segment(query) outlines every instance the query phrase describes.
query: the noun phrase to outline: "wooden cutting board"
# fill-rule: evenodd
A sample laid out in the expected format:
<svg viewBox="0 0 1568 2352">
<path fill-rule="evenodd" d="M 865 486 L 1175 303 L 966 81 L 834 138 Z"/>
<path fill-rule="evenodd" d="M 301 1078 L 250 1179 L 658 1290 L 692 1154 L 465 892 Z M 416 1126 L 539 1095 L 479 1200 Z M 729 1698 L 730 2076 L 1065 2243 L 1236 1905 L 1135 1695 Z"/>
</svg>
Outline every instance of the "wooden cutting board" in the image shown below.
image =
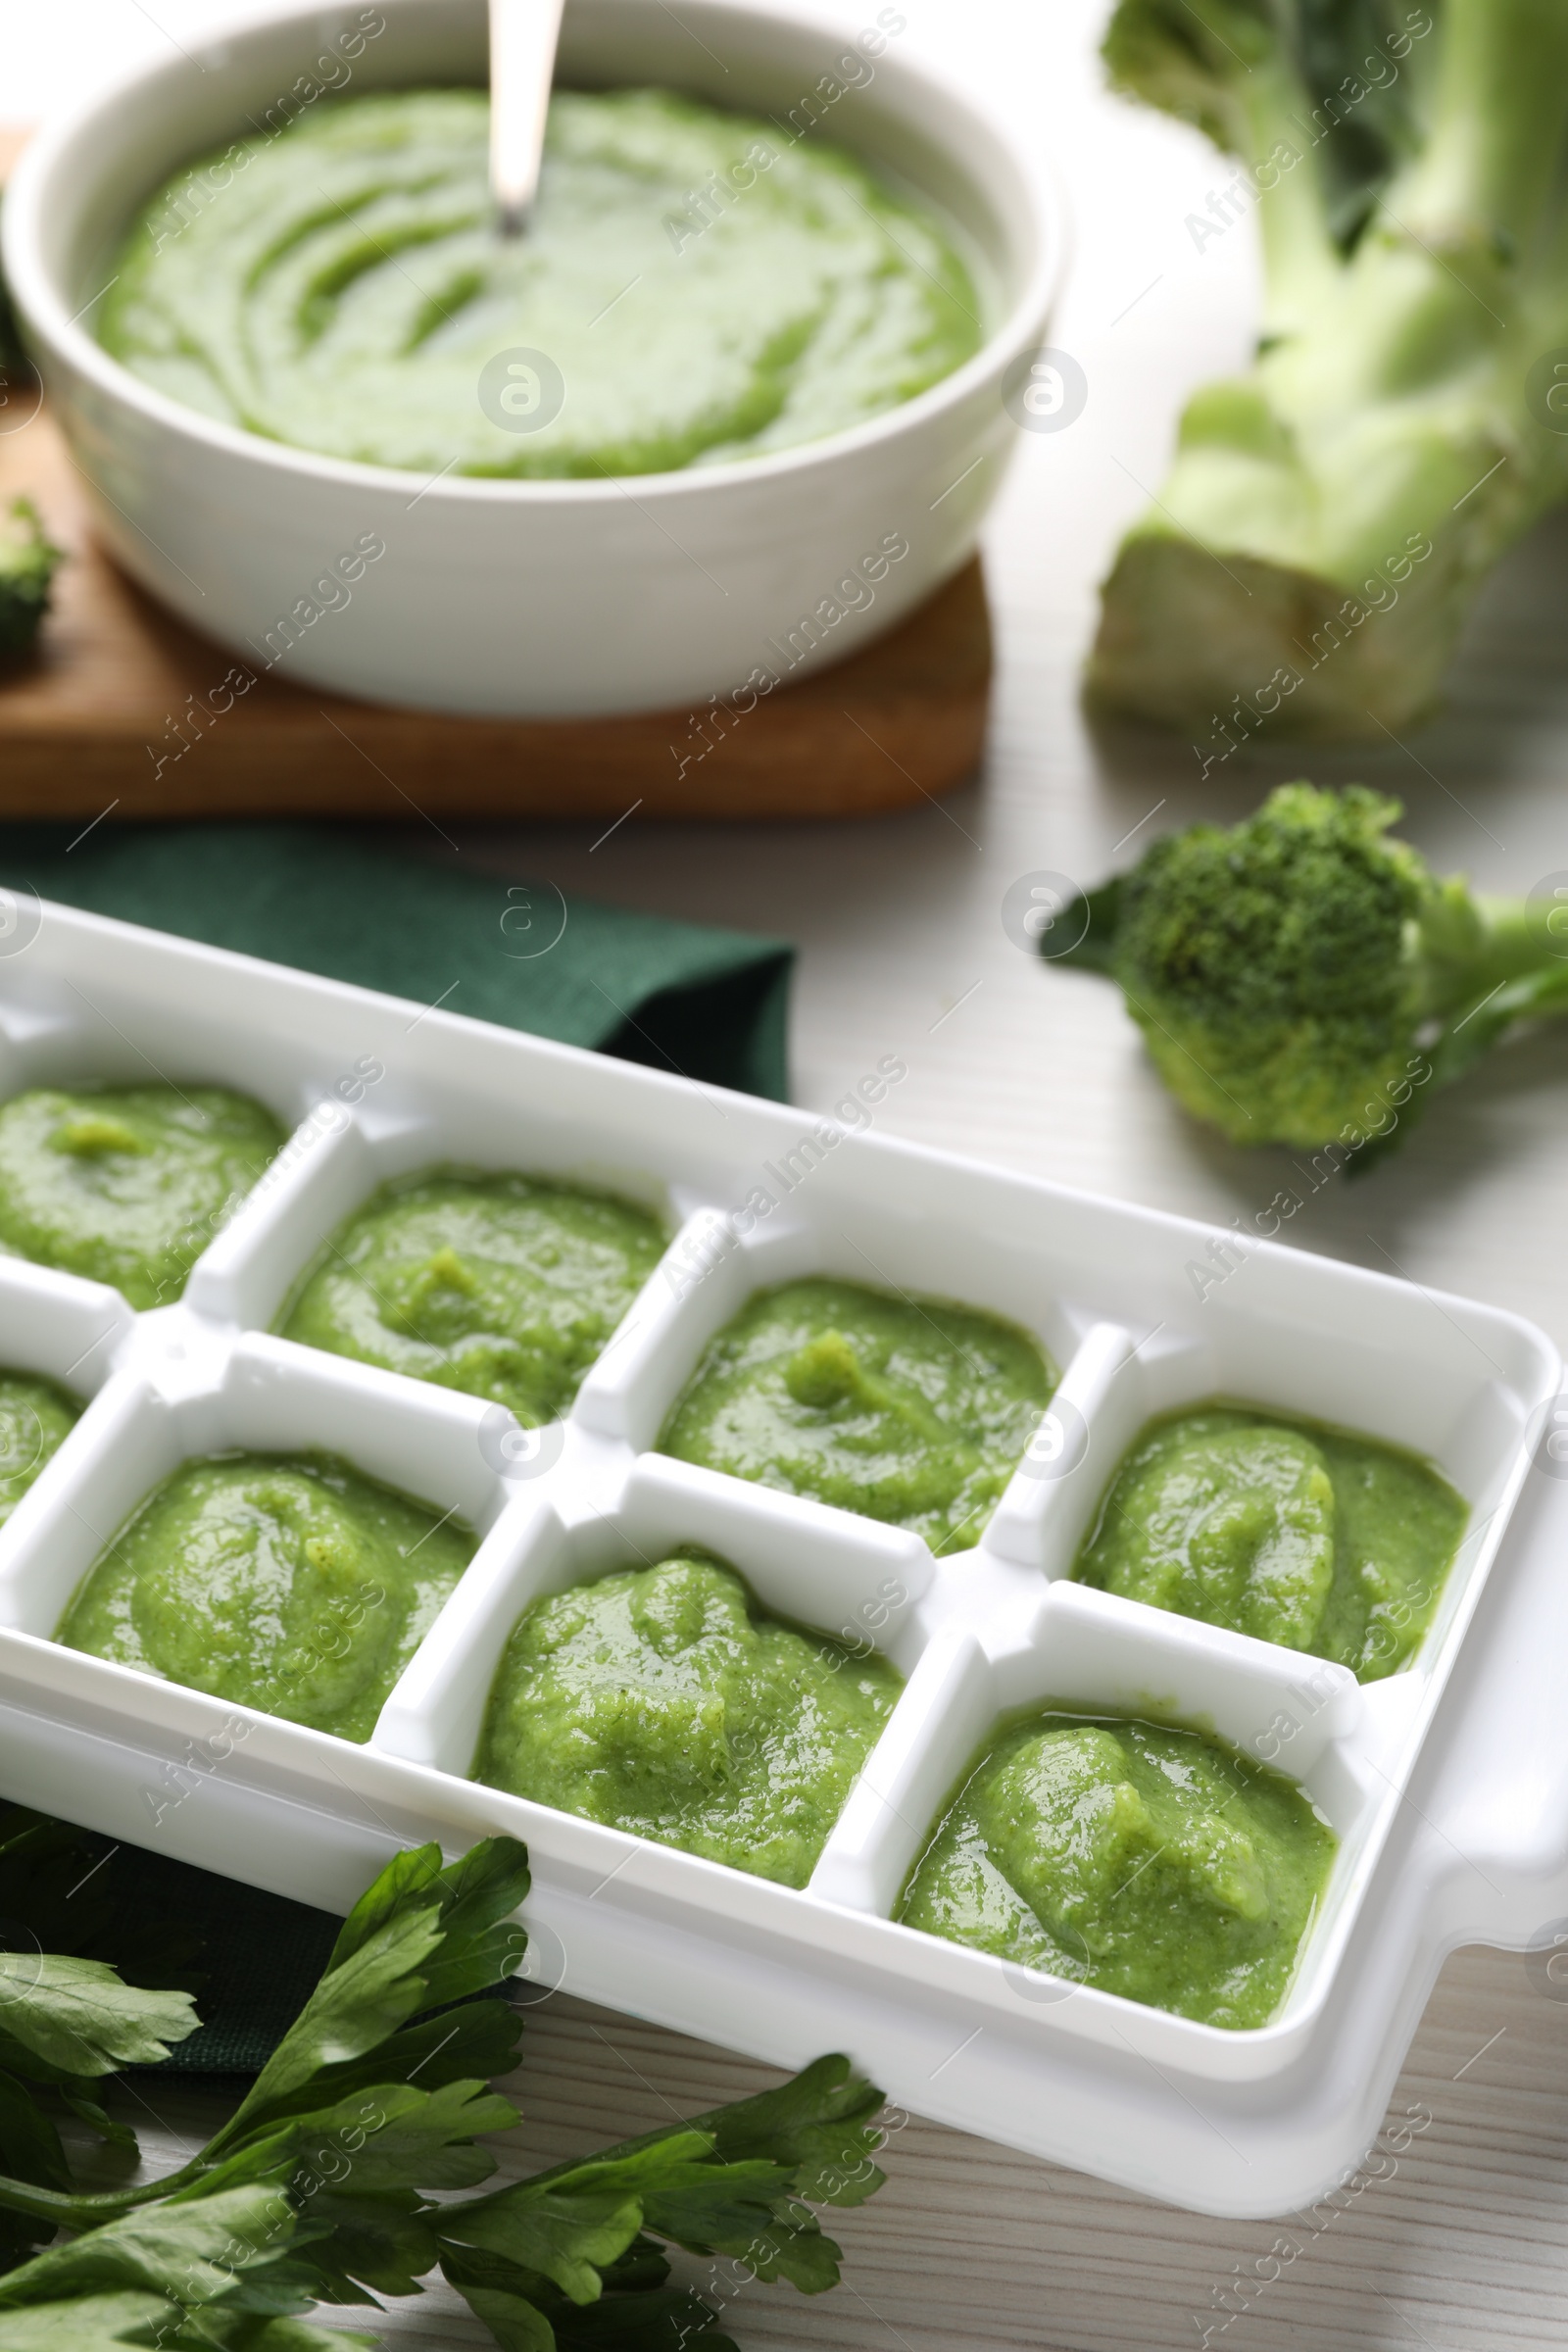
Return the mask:
<svg viewBox="0 0 1568 2352">
<path fill-rule="evenodd" d="M 991 669 L 990 618 L 978 560 L 896 629 L 854 656 L 766 697 L 740 719 L 700 721 L 690 709 L 608 718 L 505 721 L 415 712 L 329 696 L 262 675 L 237 699 L 215 692 L 236 658 L 177 620 L 126 579 L 93 539 L 78 479 L 49 416 L 16 386 L 0 416 L 0 500 L 33 498 L 55 542 L 67 550 L 36 658 L 0 669 L 0 818 L 189 817 L 318 814 L 404 821 L 412 809 L 471 818 L 661 816 L 734 819 L 860 816 L 918 803 L 967 779 L 982 754 Z M 0 170 L 20 143 L 0 132 Z"/>
</svg>

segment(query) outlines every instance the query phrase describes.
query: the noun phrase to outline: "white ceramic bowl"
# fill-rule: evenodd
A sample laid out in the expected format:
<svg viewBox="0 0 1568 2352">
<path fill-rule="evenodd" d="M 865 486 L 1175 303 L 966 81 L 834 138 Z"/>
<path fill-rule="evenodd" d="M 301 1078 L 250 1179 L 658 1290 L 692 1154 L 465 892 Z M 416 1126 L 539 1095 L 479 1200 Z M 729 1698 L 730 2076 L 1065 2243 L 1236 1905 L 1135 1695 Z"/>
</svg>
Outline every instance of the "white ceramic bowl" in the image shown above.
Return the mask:
<svg viewBox="0 0 1568 2352">
<path fill-rule="evenodd" d="M 904 58 L 873 19 L 858 37 L 768 8 L 684 0 L 678 19 L 658 0 L 567 0 L 560 63 L 564 83 L 675 85 L 739 109 L 785 115 L 851 52 L 871 75 L 834 104 L 824 132 L 931 199 L 959 227 L 990 285 L 991 332 L 978 355 L 939 385 L 874 421 L 811 445 L 728 466 L 621 480 L 434 479 L 301 452 L 209 419 L 167 399 L 111 358 L 95 340 L 91 317 L 130 215 L 180 165 L 248 132 L 324 54 L 340 56 L 367 21 L 385 24 L 352 58 L 350 91 L 485 78 L 484 0 L 380 0 L 377 8 L 276 6 L 233 32 L 109 85 L 42 134 L 24 157 L 4 205 L 4 264 L 105 541 L 129 572 L 195 626 L 279 676 L 391 703 L 492 714 L 608 712 L 687 704 L 741 688 L 754 671 L 796 676 L 864 643 L 915 606 L 968 558 L 1016 435 L 1002 395 L 1006 369 L 1041 340 L 1062 259 L 1058 206 L 994 124 Z M 345 586 L 340 559 L 378 539 L 386 552 Z M 908 551 L 870 569 L 863 561 L 894 542 Z"/>
</svg>

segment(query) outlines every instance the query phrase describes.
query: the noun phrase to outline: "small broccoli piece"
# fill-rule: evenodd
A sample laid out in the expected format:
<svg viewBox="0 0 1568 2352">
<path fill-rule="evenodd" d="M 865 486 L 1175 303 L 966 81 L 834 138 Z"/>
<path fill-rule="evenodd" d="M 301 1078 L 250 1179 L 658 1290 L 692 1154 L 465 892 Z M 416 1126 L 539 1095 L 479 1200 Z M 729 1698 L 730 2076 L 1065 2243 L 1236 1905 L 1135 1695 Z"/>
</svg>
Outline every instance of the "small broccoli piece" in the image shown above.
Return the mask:
<svg viewBox="0 0 1568 2352">
<path fill-rule="evenodd" d="M 0 659 L 17 656 L 30 648 L 49 604 L 53 575 L 63 553 L 46 539 L 38 513 L 30 501 L 19 498 L 12 503 L 8 516 L 0 517 Z"/>
<path fill-rule="evenodd" d="M 1200 389 L 1182 418 L 1173 466 L 1154 503 L 1124 539 L 1107 582 L 1088 684 L 1098 704 L 1216 744 L 1265 717 L 1295 735 L 1377 738 L 1427 710 L 1481 581 L 1501 554 L 1568 491 L 1568 5 L 1542 0 L 1118 0 L 1103 48 L 1114 87 L 1192 123 L 1240 165 L 1185 226 L 1198 250 L 1256 210 L 1266 294 L 1255 362 L 1246 374 Z"/>
<path fill-rule="evenodd" d="M 1152 843 L 1136 868 L 1087 895 L 1088 928 L 1077 947 L 1056 958 L 1098 969 L 1118 981 L 1162 1079 L 1187 1109 L 1241 1144 L 1281 1143 L 1315 1150 L 1332 1142 L 1364 1160 L 1399 1136 L 1435 1085 L 1448 1083 L 1521 1019 L 1568 1006 L 1568 915 L 1553 903 L 1473 897 L 1462 878 L 1438 880 L 1408 844 L 1387 837 L 1400 805 L 1359 786 L 1333 793 L 1300 781 L 1278 788 L 1252 816 L 1229 831 L 1200 823 Z"/>
</svg>

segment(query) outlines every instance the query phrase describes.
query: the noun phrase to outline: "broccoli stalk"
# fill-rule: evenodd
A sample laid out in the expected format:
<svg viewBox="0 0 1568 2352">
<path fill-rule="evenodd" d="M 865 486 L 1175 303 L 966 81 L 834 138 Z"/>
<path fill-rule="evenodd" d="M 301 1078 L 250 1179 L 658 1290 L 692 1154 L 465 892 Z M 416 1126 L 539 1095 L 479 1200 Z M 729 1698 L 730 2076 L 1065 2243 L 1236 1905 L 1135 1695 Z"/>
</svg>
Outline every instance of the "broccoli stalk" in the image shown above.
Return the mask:
<svg viewBox="0 0 1568 2352">
<path fill-rule="evenodd" d="M 1568 901 L 1476 898 L 1461 878 L 1438 880 L 1408 844 L 1386 837 L 1400 806 L 1357 785 L 1333 794 L 1299 781 L 1277 789 L 1257 812 L 1230 831 L 1200 823 L 1153 842 L 1136 868 L 1085 896 L 1086 929 L 1075 948 L 1044 952 L 1114 977 L 1165 1084 L 1189 1111 L 1240 1144 L 1282 1143 L 1314 1151 L 1332 1143 L 1363 1163 L 1399 1137 L 1435 1087 L 1451 1082 L 1519 1021 L 1568 1007 Z M 1052 929 L 1060 938 L 1076 928 L 1070 908 Z"/>
<path fill-rule="evenodd" d="M 1245 167 L 1230 213 L 1257 201 L 1268 295 L 1256 361 L 1249 374 L 1200 389 L 1183 415 L 1173 468 L 1155 506 L 1125 537 L 1106 584 L 1088 686 L 1099 705 L 1213 740 L 1274 713 L 1294 733 L 1353 738 L 1402 726 L 1429 707 L 1478 583 L 1503 551 L 1568 492 L 1567 366 L 1568 299 L 1568 0 L 1119 0 L 1102 52 L 1116 87 L 1193 122 Z M 1215 226 L 1195 214 L 1188 226 L 1201 247 Z"/>
</svg>

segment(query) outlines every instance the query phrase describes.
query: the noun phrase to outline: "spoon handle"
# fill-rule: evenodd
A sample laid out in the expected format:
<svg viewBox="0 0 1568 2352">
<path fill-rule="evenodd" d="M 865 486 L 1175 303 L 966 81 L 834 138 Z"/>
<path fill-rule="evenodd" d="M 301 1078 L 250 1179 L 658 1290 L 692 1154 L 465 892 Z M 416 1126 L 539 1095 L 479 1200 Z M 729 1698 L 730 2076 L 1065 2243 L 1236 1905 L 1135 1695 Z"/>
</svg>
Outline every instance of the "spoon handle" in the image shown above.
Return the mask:
<svg viewBox="0 0 1568 2352">
<path fill-rule="evenodd" d="M 490 178 L 498 228 L 505 237 L 524 234 L 537 190 L 564 0 L 489 0 L 490 82 Z"/>
</svg>

